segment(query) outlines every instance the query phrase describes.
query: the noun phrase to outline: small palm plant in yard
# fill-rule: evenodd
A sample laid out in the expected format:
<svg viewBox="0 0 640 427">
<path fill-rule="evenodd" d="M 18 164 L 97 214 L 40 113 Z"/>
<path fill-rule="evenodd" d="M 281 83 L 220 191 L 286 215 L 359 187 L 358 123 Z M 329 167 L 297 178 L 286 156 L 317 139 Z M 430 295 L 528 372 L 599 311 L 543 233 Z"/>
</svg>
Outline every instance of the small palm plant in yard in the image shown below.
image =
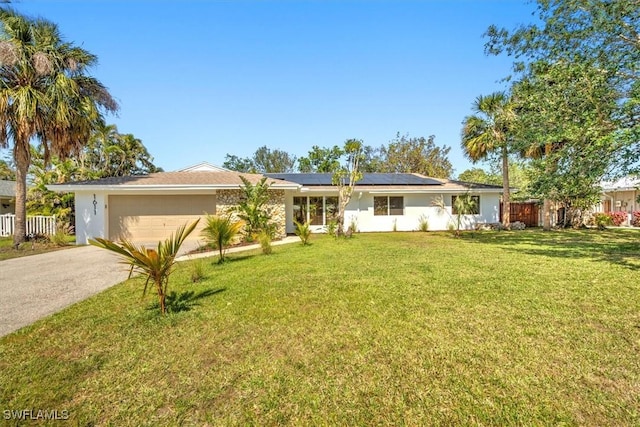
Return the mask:
<svg viewBox="0 0 640 427">
<path fill-rule="evenodd" d="M 224 252 L 225 247 L 229 246 L 234 239 L 240 234 L 245 224 L 243 221 L 235 221 L 229 216 L 206 215 L 206 225 L 201 232 L 203 237 L 215 248 L 219 250 L 219 257 L 218 262 L 221 263 L 225 261 Z"/>
<path fill-rule="evenodd" d="M 309 221 L 302 223 L 300 223 L 294 220 L 295 228 L 295 234 L 300 238 L 303 245 L 308 245 L 311 234 L 310 224 Z"/>
<path fill-rule="evenodd" d="M 182 225 L 176 232 L 163 242 L 159 242 L 156 249 L 138 246 L 127 240 L 117 243 L 107 239 L 97 238 L 88 240 L 90 244 L 109 250 L 123 257 L 122 263 L 131 266 L 130 275 L 136 271 L 147 276 L 143 293 L 144 296 L 150 281 L 155 286 L 158 297 L 161 314 L 166 314 L 166 298 L 168 287 L 169 277 L 174 270 L 175 259 L 183 242 L 195 228 L 199 221 L 198 219 L 190 225 Z"/>
<path fill-rule="evenodd" d="M 462 216 L 476 213 L 478 208 L 477 204 L 473 197 L 468 193 L 463 195 L 455 196 L 452 202 L 452 206 L 454 214 L 450 213 L 446 210 L 446 205 L 443 197 L 437 197 L 433 204 L 440 210 L 447 213 L 455 224 L 455 236 L 459 237 L 461 233 Z"/>
<path fill-rule="evenodd" d="M 259 182 L 254 185 L 244 177 L 239 176 L 243 183 L 241 188 L 242 196 L 241 200 L 237 207 L 237 215 L 245 222 L 246 228 L 246 239 L 249 241 L 254 241 L 262 230 L 269 231 L 270 225 L 271 214 L 268 208 L 269 196 L 269 184 L 265 176 Z"/>
</svg>

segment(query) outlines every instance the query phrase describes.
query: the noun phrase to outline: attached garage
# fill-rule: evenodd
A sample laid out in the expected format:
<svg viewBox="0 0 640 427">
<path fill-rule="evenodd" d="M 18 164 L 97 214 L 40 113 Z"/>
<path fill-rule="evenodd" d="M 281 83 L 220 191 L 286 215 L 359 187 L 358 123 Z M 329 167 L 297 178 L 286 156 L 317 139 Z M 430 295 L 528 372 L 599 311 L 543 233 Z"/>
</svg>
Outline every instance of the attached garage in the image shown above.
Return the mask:
<svg viewBox="0 0 640 427">
<path fill-rule="evenodd" d="M 115 177 L 72 183 L 49 185 L 50 190 L 61 192 L 73 192 L 75 196 L 75 228 L 77 244 L 86 244 L 93 238 L 100 237 L 115 241 L 126 239 L 139 243 L 150 244 L 166 239 L 181 226 L 201 218 L 198 228 L 188 236 L 188 240 L 204 242 L 199 232 L 205 225 L 205 214 L 227 215 L 235 209 L 243 196 L 242 189 L 247 182 L 256 185 L 262 181 L 263 175 L 234 172 L 207 165 L 197 165 L 177 172 L 162 172 L 145 175 Z M 269 179 L 270 205 L 274 222 L 278 223 L 280 235 L 285 233 L 285 208 L 284 191 L 298 189 L 300 185 L 282 180 Z"/>
<path fill-rule="evenodd" d="M 126 239 L 139 242 L 154 242 L 167 238 L 180 226 L 202 218 L 196 230 L 189 236 L 188 240 L 195 240 L 200 239 L 200 230 L 204 225 L 204 214 L 215 214 L 216 206 L 216 195 L 108 195 L 108 238 L 112 240 L 119 240 Z"/>
</svg>

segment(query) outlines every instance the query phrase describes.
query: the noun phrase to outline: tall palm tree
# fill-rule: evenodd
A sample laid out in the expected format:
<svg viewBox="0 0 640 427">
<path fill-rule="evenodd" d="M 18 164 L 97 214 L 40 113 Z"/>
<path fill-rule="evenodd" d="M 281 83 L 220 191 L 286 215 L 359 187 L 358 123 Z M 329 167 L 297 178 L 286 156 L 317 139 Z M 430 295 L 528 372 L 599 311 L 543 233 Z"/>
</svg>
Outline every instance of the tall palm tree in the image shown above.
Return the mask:
<svg viewBox="0 0 640 427">
<path fill-rule="evenodd" d="M 508 96 L 505 92 L 496 92 L 489 95 L 477 97 L 473 104 L 474 115 L 468 116 L 463 120 L 462 141 L 461 146 L 466 156 L 474 163 L 496 153 L 500 155 L 502 163 L 503 199 L 503 225 L 508 228 L 510 224 L 510 197 L 508 164 L 511 139 L 511 128 L 515 115 Z"/>
<path fill-rule="evenodd" d="M 78 152 L 87 141 L 92 131 L 102 121 L 102 112 L 117 110 L 118 106 L 105 87 L 96 79 L 86 74 L 88 68 L 96 63 L 97 57 L 85 50 L 63 41 L 56 25 L 43 19 L 31 19 L 3 6 L 0 10 L 0 147 L 7 148 L 12 144 L 13 158 L 16 170 L 16 225 L 14 239 L 15 248 L 26 239 L 26 178 L 31 159 L 30 148 L 32 140 L 38 142 L 43 149 L 46 162 L 52 154 L 64 159 Z"/>
</svg>

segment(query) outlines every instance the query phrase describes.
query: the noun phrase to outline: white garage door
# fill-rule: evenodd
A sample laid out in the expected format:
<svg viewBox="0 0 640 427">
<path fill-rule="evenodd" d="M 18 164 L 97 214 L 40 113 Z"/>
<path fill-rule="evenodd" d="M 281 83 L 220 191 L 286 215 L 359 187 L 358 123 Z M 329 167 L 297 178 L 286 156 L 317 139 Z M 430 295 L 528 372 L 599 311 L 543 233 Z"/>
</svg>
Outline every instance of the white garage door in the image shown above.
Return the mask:
<svg viewBox="0 0 640 427">
<path fill-rule="evenodd" d="M 126 239 L 138 242 L 155 242 L 167 238 L 182 225 L 192 222 L 198 218 L 202 218 L 196 230 L 189 236 L 188 240 L 201 239 L 200 231 L 204 226 L 204 213 L 215 214 L 216 195 L 177 195 L 153 196 L 143 195 L 139 196 L 129 195 L 123 196 L 115 195 L 108 198 L 109 219 L 109 239 L 114 240 Z"/>
</svg>

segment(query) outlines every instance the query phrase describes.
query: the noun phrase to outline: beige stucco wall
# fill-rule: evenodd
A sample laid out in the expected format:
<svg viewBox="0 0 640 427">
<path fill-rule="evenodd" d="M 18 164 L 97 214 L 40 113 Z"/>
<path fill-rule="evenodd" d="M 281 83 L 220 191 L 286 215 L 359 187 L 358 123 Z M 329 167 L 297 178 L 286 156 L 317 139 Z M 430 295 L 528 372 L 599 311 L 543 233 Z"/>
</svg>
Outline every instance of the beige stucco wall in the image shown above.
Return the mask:
<svg viewBox="0 0 640 427">
<path fill-rule="evenodd" d="M 271 222 L 277 225 L 275 238 L 281 238 L 286 236 L 285 198 L 284 194 L 284 190 L 269 190 L 269 201 L 265 207 L 271 218 Z M 217 199 L 216 214 L 221 215 L 230 215 L 235 218 L 237 218 L 236 208 L 240 201 L 243 194 L 241 190 L 221 190 L 217 191 Z"/>
</svg>

